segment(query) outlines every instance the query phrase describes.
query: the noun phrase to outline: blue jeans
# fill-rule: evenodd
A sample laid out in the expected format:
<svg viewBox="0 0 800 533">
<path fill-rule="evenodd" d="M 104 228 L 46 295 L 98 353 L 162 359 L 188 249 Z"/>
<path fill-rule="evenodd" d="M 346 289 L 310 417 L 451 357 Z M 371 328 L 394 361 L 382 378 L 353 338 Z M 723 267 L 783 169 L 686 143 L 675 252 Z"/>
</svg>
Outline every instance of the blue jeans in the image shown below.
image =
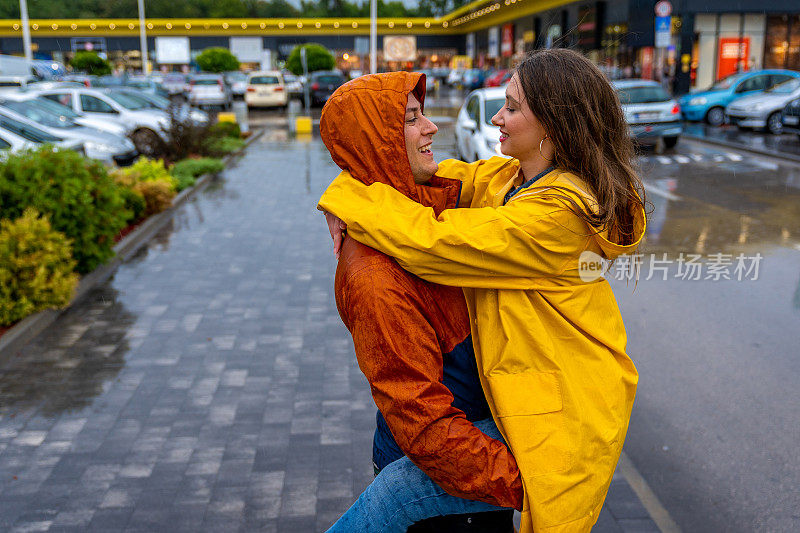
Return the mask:
<svg viewBox="0 0 800 533">
<path fill-rule="evenodd" d="M 387 465 L 341 518 L 329 529 L 327 533 L 344 533 L 389 532 L 404 533 L 414 523 L 431 517 L 501 510 L 505 509 L 484 502 L 468 500 L 449 495 L 406 457 L 404 457 Z M 488 436 L 504 442 L 493 420 L 489 418 L 475 423 L 475 426 Z"/>
</svg>

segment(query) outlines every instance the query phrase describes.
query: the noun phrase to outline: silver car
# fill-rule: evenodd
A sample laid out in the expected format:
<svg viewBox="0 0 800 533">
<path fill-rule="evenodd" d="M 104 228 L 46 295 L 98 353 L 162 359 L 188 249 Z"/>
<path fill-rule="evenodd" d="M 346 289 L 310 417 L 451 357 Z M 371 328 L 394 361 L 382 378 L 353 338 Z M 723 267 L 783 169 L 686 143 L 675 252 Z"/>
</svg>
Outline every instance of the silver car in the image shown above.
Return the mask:
<svg viewBox="0 0 800 533">
<path fill-rule="evenodd" d="M 46 105 L 40 105 L 40 99 L 20 99 L 0 97 L 0 117 L 13 119 L 29 126 L 37 126 L 49 134 L 64 139 L 73 139 L 83 143 L 87 157 L 99 160 L 106 164 L 116 164 L 122 166 L 131 165 L 138 154 L 133 144 L 129 139 L 83 126 L 64 115 L 54 115 Z"/>
<path fill-rule="evenodd" d="M 244 98 L 247 86 L 247 74 L 240 71 L 235 71 L 233 72 L 228 72 L 224 74 L 224 80 L 228 85 L 233 96 L 234 97 Z"/>
<path fill-rule="evenodd" d="M 140 100 L 133 99 L 123 94 L 114 92 L 110 90 L 103 90 L 83 88 L 67 88 L 41 91 L 41 95 L 64 105 L 70 105 L 75 112 L 92 116 L 113 117 L 121 124 L 125 126 L 137 149 L 142 154 L 148 156 L 157 155 L 162 150 L 163 144 L 168 140 L 165 131 L 169 126 L 169 119 L 167 114 L 162 110 L 150 108 Z"/>
<path fill-rule="evenodd" d="M 781 133 L 783 128 L 782 119 L 782 111 L 785 106 L 794 99 L 800 96 L 800 77 L 776 85 L 760 93 L 746 96 L 736 99 L 727 106 L 726 113 L 729 121 L 742 129 L 747 128 L 763 128 L 773 134 Z"/>
<path fill-rule="evenodd" d="M 188 77 L 186 74 L 178 73 L 168 73 L 163 76 L 161 83 L 170 95 L 182 95 L 186 90 L 188 82 Z"/>
<path fill-rule="evenodd" d="M 190 119 L 194 124 L 201 125 L 206 125 L 209 121 L 209 117 L 208 113 L 200 109 L 193 108 L 184 102 L 177 103 L 169 99 L 156 94 L 145 92 L 141 92 L 131 87 L 123 86 L 117 88 L 109 89 L 110 92 L 115 92 L 124 94 L 130 98 L 141 101 L 149 108 L 161 110 L 168 113 L 171 106 L 174 106 L 176 110 L 176 117 L 180 120 Z"/>
<path fill-rule="evenodd" d="M 660 84 L 651 80 L 637 79 L 611 81 L 611 83 L 618 95 L 625 118 L 629 126 L 631 136 L 638 141 L 645 141 L 663 139 L 665 147 L 671 148 L 676 145 L 682 132 L 681 116 L 680 107 L 676 99 L 670 97 Z"/>
<path fill-rule="evenodd" d="M 22 150 L 29 148 L 34 148 L 42 144 L 52 144 L 60 148 L 65 149 L 73 150 L 85 156 L 85 150 L 82 142 L 74 139 L 66 139 L 56 135 L 52 135 L 37 126 L 26 123 L 1 115 L 0 116 L 0 150 L 7 150 L 13 153 Z"/>
<path fill-rule="evenodd" d="M 190 78 L 186 97 L 190 104 L 199 106 L 208 105 L 221 106 L 226 109 L 230 107 L 232 102 L 232 95 L 229 88 L 221 75 L 207 74 L 194 75 L 191 79 Z"/>
</svg>

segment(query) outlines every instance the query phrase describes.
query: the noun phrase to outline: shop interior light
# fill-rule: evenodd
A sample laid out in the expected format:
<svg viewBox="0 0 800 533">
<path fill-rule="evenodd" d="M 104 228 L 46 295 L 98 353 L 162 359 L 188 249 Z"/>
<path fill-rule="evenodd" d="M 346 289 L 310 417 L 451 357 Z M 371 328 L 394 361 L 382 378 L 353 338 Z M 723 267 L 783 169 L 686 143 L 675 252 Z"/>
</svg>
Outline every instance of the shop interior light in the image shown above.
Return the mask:
<svg viewBox="0 0 800 533">
<path fill-rule="evenodd" d="M 349 60 L 349 55 L 348 53 L 344 53 L 342 57 L 345 61 Z"/>
</svg>

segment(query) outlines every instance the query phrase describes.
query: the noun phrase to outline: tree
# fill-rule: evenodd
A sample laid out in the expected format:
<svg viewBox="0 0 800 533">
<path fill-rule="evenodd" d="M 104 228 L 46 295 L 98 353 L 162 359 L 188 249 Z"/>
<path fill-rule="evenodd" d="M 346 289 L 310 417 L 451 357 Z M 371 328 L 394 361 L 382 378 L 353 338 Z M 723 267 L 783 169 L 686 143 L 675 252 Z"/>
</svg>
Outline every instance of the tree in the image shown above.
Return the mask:
<svg viewBox="0 0 800 533">
<path fill-rule="evenodd" d="M 69 63 L 76 70 L 85 72 L 91 75 L 106 75 L 112 72 L 110 62 L 100 57 L 96 52 L 90 51 L 78 51 Z"/>
<path fill-rule="evenodd" d="M 240 66 L 240 62 L 228 49 L 222 48 L 209 48 L 204 50 L 201 54 L 197 56 L 196 61 L 202 70 L 208 72 L 225 72 L 238 70 Z"/>
<path fill-rule="evenodd" d="M 306 48 L 306 53 L 307 65 L 309 73 L 314 71 L 334 69 L 335 63 L 335 58 L 324 46 L 314 43 L 308 43 L 303 45 L 299 45 L 294 48 L 290 54 L 286 62 L 286 68 L 295 75 L 303 75 L 300 53 L 301 48 Z"/>
</svg>

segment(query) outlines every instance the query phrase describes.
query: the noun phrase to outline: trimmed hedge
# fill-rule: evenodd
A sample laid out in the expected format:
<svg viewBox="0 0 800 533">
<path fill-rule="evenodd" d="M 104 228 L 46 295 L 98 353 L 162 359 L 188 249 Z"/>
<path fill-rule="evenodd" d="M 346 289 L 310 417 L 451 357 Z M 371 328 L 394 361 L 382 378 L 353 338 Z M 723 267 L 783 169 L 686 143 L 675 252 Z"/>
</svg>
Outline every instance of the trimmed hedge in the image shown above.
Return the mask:
<svg viewBox="0 0 800 533">
<path fill-rule="evenodd" d="M 88 159 L 72 151 L 54 149 L 51 145 L 8 156 L 5 163 L 0 164 L 0 212 L 5 220 L 20 218 L 26 208 L 32 207 L 47 216 L 53 229 L 61 232 L 72 241 L 72 248 L 78 273 L 86 273 L 113 257 L 114 237 L 127 223 L 132 214 L 126 209 L 123 194 L 100 162 Z"/>
<path fill-rule="evenodd" d="M 46 217 L 40 217 L 36 209 L 28 208 L 18 220 L 0 220 L 0 325 L 9 325 L 33 313 L 49 308 L 65 307 L 70 301 L 78 282 L 78 276 L 74 271 L 75 264 L 69 240 L 60 232 L 53 230 Z"/>
</svg>

